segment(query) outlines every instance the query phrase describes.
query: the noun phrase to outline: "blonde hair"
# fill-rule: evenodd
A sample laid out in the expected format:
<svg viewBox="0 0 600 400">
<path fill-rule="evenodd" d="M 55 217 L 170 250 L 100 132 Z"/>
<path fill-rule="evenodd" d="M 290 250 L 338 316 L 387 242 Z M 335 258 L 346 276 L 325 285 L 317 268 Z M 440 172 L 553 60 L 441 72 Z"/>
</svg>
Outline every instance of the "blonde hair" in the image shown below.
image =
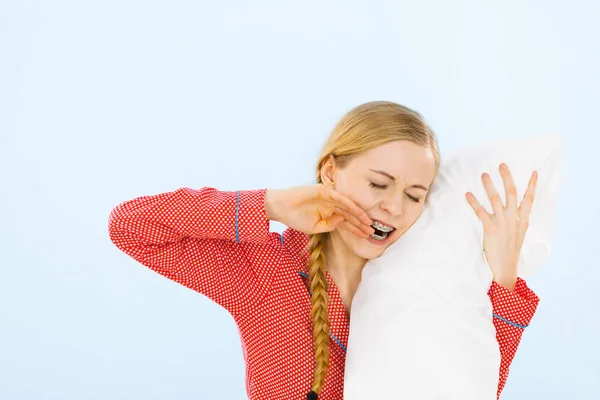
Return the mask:
<svg viewBox="0 0 600 400">
<path fill-rule="evenodd" d="M 440 166 L 440 158 L 437 140 L 434 133 L 418 112 L 399 104 L 387 101 L 374 101 L 359 105 L 346 113 L 333 129 L 321 151 L 316 169 L 317 183 L 321 183 L 321 168 L 330 155 L 334 157 L 337 167 L 342 168 L 354 157 L 376 147 L 393 141 L 406 140 L 431 149 L 436 163 L 436 176 Z M 329 365 L 329 332 L 327 283 L 325 272 L 325 251 L 329 238 L 329 233 L 311 234 L 308 244 L 309 258 L 308 265 L 311 296 L 315 363 L 312 391 L 308 394 L 308 399 L 314 399 L 320 394 L 325 381 Z"/>
</svg>

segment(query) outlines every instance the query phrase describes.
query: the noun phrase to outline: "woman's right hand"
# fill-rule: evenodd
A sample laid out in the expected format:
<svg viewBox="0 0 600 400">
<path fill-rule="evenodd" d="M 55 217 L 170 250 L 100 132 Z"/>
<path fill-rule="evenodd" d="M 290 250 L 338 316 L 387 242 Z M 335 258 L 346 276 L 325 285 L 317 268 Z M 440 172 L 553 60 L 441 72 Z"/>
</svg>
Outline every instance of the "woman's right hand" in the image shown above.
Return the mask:
<svg viewBox="0 0 600 400">
<path fill-rule="evenodd" d="M 333 189 L 329 188 L 322 184 L 300 186 L 278 190 L 267 189 L 265 196 L 265 205 L 268 218 L 282 223 L 291 228 L 309 234 L 333 231 L 338 226 L 363 238 L 367 237 L 375 231 L 371 226 L 373 222 L 364 211 L 348 197 Z"/>
</svg>

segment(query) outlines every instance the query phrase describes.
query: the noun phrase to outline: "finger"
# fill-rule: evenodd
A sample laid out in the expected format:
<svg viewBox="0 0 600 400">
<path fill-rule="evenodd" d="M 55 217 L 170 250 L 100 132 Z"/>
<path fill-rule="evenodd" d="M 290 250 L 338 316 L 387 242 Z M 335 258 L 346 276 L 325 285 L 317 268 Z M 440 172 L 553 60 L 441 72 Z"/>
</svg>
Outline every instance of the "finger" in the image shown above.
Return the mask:
<svg viewBox="0 0 600 400">
<path fill-rule="evenodd" d="M 491 179 L 490 175 L 486 173 L 482 173 L 482 181 L 492 205 L 493 210 L 496 216 L 500 217 L 504 217 L 504 206 L 495 188 Z"/>
<path fill-rule="evenodd" d="M 366 212 L 357 205 L 348 197 L 335 190 L 331 189 L 328 192 L 330 199 L 339 207 L 351 213 L 358 218 L 364 223 L 370 226 L 373 222 L 368 216 Z"/>
<path fill-rule="evenodd" d="M 538 176 L 537 171 L 534 171 L 529 181 L 528 187 L 525 194 L 518 211 L 520 221 L 528 221 L 532 207 L 535 197 L 535 193 L 537 185 L 538 180 Z"/>
<path fill-rule="evenodd" d="M 352 224 L 347 221 L 344 221 L 338 226 L 342 229 L 344 229 L 362 238 L 367 238 L 369 235 L 362 230 L 357 228 L 356 226 Z"/>
<path fill-rule="evenodd" d="M 372 234 L 375 230 L 371 226 L 364 223 L 354 215 L 347 211 L 339 207 L 336 207 L 334 212 L 344 215 L 345 219 L 350 223 L 359 229 L 363 231 L 368 235 Z"/>
<path fill-rule="evenodd" d="M 468 202 L 471 206 L 477 216 L 481 221 L 486 228 L 492 225 L 492 221 L 491 221 L 489 213 L 485 209 L 477 200 L 471 192 L 467 192 L 466 197 Z"/>
<path fill-rule="evenodd" d="M 506 199 L 506 207 L 512 216 L 517 214 L 517 190 L 515 185 L 514 180 L 509 168 L 505 163 L 501 163 L 499 168 L 503 181 L 505 189 Z"/>
<path fill-rule="evenodd" d="M 314 229 L 318 232 L 331 232 L 342 223 L 345 219 L 343 215 L 339 214 L 333 214 L 327 218 L 323 220 L 318 221 Z"/>
</svg>

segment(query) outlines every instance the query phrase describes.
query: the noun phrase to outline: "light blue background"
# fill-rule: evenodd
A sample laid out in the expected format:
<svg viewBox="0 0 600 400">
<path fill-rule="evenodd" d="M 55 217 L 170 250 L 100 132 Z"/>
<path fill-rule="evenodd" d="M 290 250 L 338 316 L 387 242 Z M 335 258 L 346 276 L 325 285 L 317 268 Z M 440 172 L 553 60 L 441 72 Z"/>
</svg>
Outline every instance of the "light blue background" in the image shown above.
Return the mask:
<svg viewBox="0 0 600 400">
<path fill-rule="evenodd" d="M 214 2 L 174 1 L 5 1 L 0 2 L 0 180 L 2 219 L 0 225 L 0 399 L 245 399 L 244 368 L 238 333 L 230 315 L 204 297 L 158 275 L 119 251 L 108 239 L 107 224 L 110 209 L 126 199 L 188 187 L 212 186 L 223 190 L 277 188 L 312 183 L 314 164 L 322 142 L 343 113 L 362 102 L 381 99 L 396 101 L 421 111 L 438 135 L 443 154 L 473 143 L 545 133 L 560 133 L 564 139 L 564 180 L 551 257 L 527 283 L 542 298 L 537 314 L 522 338 L 502 399 L 598 399 L 600 383 L 600 316 L 598 304 L 600 218 L 599 211 L 599 104 L 598 1 L 489 1 L 232 1 Z"/>
</svg>

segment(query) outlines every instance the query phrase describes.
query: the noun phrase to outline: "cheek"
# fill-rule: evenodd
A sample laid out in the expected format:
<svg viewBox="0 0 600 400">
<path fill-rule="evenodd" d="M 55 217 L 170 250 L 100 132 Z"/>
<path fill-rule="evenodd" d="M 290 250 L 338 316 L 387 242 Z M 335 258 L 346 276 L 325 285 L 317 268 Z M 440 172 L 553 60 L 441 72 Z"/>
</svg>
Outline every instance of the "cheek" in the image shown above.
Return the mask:
<svg viewBox="0 0 600 400">
<path fill-rule="evenodd" d="M 366 189 L 362 188 L 351 188 L 346 186 L 342 187 L 341 186 L 336 188 L 336 190 L 348 197 L 357 205 L 363 210 L 366 211 L 370 210 L 378 204 L 379 199 L 372 189 L 367 187 Z"/>
<path fill-rule="evenodd" d="M 386 248 L 388 247 L 405 234 L 416 222 L 421 215 L 423 211 L 422 205 L 413 210 L 405 216 L 402 225 L 401 230 L 398 235 Z"/>
<path fill-rule="evenodd" d="M 424 209 L 423 205 L 421 202 L 420 204 L 416 204 L 410 215 L 410 219 L 413 223 L 419 218 L 422 213 Z"/>
<path fill-rule="evenodd" d="M 351 198 L 358 206 L 364 210 L 369 210 L 373 208 L 378 204 L 380 200 L 380 196 L 376 195 L 378 194 L 373 190 L 369 188 L 366 190 L 358 191 L 354 192 Z"/>
<path fill-rule="evenodd" d="M 384 197 L 383 192 L 378 192 L 378 190 L 369 186 L 369 182 L 362 179 L 341 179 L 334 189 L 347 196 L 362 209 L 366 211 L 375 207 Z"/>
</svg>

